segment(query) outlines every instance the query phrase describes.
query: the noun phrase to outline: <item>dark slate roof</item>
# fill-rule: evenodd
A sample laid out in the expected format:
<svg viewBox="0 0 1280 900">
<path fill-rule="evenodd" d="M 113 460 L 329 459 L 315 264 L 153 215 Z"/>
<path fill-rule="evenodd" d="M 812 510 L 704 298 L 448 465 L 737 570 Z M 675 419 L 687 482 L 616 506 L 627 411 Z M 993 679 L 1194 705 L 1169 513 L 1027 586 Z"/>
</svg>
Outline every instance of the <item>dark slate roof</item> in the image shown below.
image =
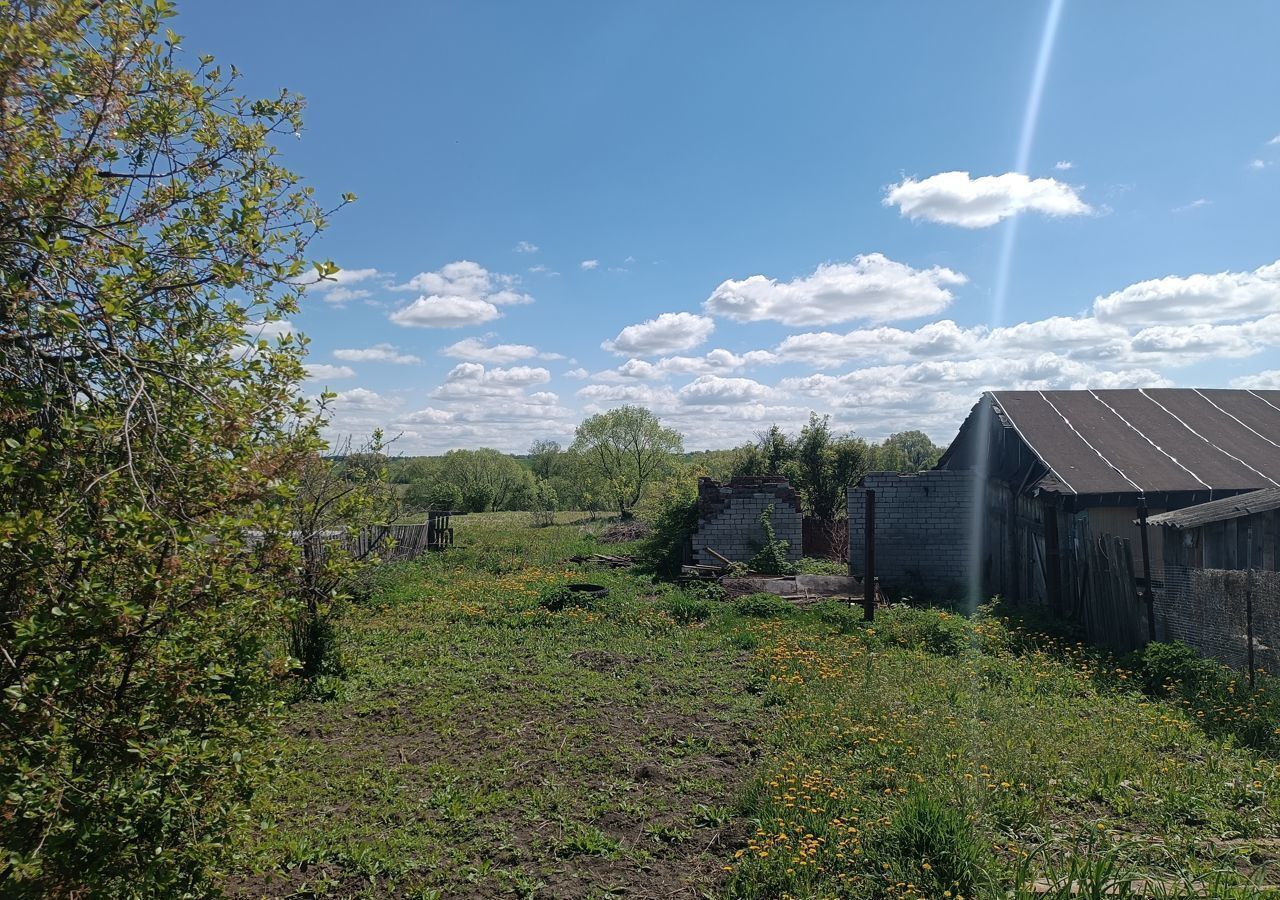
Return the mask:
<svg viewBox="0 0 1280 900">
<path fill-rule="evenodd" d="M 1123 390 L 999 391 L 989 395 L 1002 419 L 1049 470 L 1039 485 L 1044 489 L 1069 494 L 1146 493 L 1216 490 L 1238 491 L 1280 486 L 1280 391 L 1207 389 L 1135 389 Z"/>
<path fill-rule="evenodd" d="M 1149 517 L 1148 524 L 1178 528 L 1186 528 L 1280 509 L 1280 488 L 1266 488 L 1223 499 L 1200 504 L 1182 509 Z"/>
</svg>

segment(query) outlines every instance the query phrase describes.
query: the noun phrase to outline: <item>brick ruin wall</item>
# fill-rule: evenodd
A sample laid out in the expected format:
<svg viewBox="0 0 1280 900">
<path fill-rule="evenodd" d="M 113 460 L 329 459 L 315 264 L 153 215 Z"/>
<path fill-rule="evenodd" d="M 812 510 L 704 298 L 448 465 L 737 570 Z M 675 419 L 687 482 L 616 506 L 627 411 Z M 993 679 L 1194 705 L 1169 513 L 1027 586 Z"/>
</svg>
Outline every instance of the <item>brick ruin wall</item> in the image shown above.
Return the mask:
<svg viewBox="0 0 1280 900">
<path fill-rule="evenodd" d="M 737 477 L 724 484 L 705 477 L 699 480 L 698 510 L 698 526 L 691 540 L 694 563 L 705 565 L 721 565 L 719 561 L 704 549 L 710 547 L 733 562 L 748 562 L 763 544 L 766 536 L 759 520 L 765 510 L 773 506 L 771 521 L 776 537 L 788 542 L 787 557 L 789 561 L 798 561 L 803 555 L 802 516 L 800 501 L 795 491 L 784 478 L 773 476 Z"/>
<path fill-rule="evenodd" d="M 875 490 L 875 570 L 876 576 L 887 589 L 933 595 L 950 595 L 964 588 L 969 564 L 973 474 L 967 471 L 933 470 L 910 474 L 868 473 L 858 485 L 847 489 L 850 574 L 861 575 L 864 570 L 866 490 Z"/>
</svg>

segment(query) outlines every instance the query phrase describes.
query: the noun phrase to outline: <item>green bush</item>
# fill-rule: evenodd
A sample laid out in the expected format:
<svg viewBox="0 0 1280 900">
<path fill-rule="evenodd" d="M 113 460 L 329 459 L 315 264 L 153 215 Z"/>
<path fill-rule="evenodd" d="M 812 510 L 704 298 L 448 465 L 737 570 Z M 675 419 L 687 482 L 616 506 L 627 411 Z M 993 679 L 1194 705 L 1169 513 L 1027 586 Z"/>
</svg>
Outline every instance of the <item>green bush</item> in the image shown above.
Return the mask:
<svg viewBox="0 0 1280 900">
<path fill-rule="evenodd" d="M 566 585 L 559 585 L 548 588 L 541 593 L 538 599 L 538 605 L 546 610 L 555 612 L 574 607 L 586 609 L 594 607 L 597 598 L 588 593 L 572 590 Z"/>
<path fill-rule="evenodd" d="M 766 575 L 790 575 L 796 573 L 796 566 L 787 559 L 788 542 L 777 538 L 771 521 L 773 506 L 769 505 L 762 513 L 759 520 L 765 535 L 765 541 L 748 563 L 748 567 L 751 571 Z"/>
<path fill-rule="evenodd" d="M 810 609 L 810 613 L 821 622 L 836 629 L 840 634 L 851 634 L 870 626 L 865 621 L 865 614 L 860 607 L 853 607 L 846 603 L 830 600 L 816 605 Z"/>
<path fill-rule="evenodd" d="M 988 844 L 979 836 L 963 806 L 931 796 L 922 790 L 916 790 L 905 797 L 895 811 L 887 827 L 872 837 L 869 848 L 870 860 L 890 886 L 909 881 L 917 886 L 919 896 L 942 897 L 946 891 L 951 896 L 973 897 L 988 884 L 988 872 L 992 861 Z"/>
<path fill-rule="evenodd" d="M 672 619 L 678 623 L 687 625 L 696 622 L 706 621 L 712 614 L 712 605 L 706 601 L 692 597 L 682 593 L 669 596 L 663 603 L 663 608 Z"/>
<path fill-rule="evenodd" d="M 1251 690 L 1245 676 L 1213 660 L 1202 657 L 1192 648 L 1180 642 L 1153 642 L 1125 660 L 1146 692 L 1155 697 L 1177 697 L 1195 714 L 1202 727 L 1211 734 L 1230 734 L 1245 745 L 1267 753 L 1280 752 L 1280 686 L 1269 676 L 1259 674 L 1256 688 Z"/>
<path fill-rule="evenodd" d="M 4 5 L 0 20 L 0 83 L 4 96 L 0 231 L 0 622 L 0 894 L 7 898 L 210 897 L 248 815 L 248 800 L 272 764 L 271 732 L 289 662 L 281 646 L 295 605 L 287 587 L 299 560 L 285 515 L 299 460 L 322 449 L 302 365 L 306 344 L 287 329 L 307 283 L 334 276 L 336 265 L 304 263 L 307 242 L 325 223 L 297 176 L 280 166 L 276 141 L 301 129 L 301 100 L 285 90 L 267 99 L 241 97 L 234 71 L 182 52 L 168 28 L 172 3 L 53 1 Z M 191 60 L 201 71 L 181 70 L 174 60 Z"/>
<path fill-rule="evenodd" d="M 967 618 L 941 610 L 913 608 L 896 604 L 877 616 L 872 624 L 866 626 L 872 629 L 874 639 L 880 643 L 949 656 L 960 655 L 973 644 L 974 636 L 972 625 Z"/>
<path fill-rule="evenodd" d="M 680 576 L 690 538 L 697 526 L 696 482 L 692 486 L 686 481 L 661 483 L 645 508 L 646 517 L 652 524 L 651 531 L 642 539 L 637 555 L 638 568 L 662 579 L 674 580 Z"/>
<path fill-rule="evenodd" d="M 794 614 L 796 609 L 791 603 L 776 595 L 768 593 L 757 593 L 740 597 L 732 603 L 735 609 L 740 615 L 756 618 L 768 619 L 785 617 Z"/>
</svg>

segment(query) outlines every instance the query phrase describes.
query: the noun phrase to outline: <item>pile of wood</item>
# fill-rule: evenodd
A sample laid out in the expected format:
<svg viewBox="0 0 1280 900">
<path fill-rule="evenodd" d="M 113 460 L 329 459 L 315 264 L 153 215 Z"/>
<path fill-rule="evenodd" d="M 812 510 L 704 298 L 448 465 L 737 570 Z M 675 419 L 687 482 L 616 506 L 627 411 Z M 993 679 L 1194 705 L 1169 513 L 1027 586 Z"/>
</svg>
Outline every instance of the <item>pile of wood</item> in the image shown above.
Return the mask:
<svg viewBox="0 0 1280 900">
<path fill-rule="evenodd" d="M 639 540 L 647 536 L 653 530 L 649 524 L 641 520 L 632 519 L 614 523 L 608 526 L 599 537 L 599 542 L 608 544 L 623 543 Z"/>
<path fill-rule="evenodd" d="M 594 554 L 587 556 L 581 555 L 570 557 L 568 562 L 581 565 L 592 565 L 603 568 L 620 569 L 629 568 L 635 564 L 635 557 L 622 555 Z"/>
</svg>

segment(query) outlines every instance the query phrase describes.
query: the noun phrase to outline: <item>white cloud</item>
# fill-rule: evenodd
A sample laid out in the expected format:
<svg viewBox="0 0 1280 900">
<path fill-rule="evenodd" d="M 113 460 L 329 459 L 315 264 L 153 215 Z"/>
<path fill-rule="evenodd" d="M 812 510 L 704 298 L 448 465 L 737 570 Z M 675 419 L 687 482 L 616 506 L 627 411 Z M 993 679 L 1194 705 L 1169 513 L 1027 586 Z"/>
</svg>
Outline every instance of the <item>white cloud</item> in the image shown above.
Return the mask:
<svg viewBox="0 0 1280 900">
<path fill-rule="evenodd" d="M 294 327 L 292 323 L 287 320 L 276 320 L 274 321 L 260 321 L 248 323 L 245 333 L 249 341 L 256 342 L 262 339 L 272 344 L 278 338 L 293 333 Z"/>
<path fill-rule="evenodd" d="M 1266 168 L 1270 163 L 1258 158 L 1255 158 L 1249 162 L 1249 167 L 1254 170 L 1260 170 Z"/>
<path fill-rule="evenodd" d="M 737 405 L 768 400 L 774 395 L 773 389 L 751 379 L 739 377 L 725 377 L 713 375 L 702 375 L 679 389 L 678 396 L 683 403 L 693 405 L 715 406 L 722 405 Z"/>
<path fill-rule="evenodd" d="M 396 407 L 397 401 L 367 389 L 358 387 L 346 391 L 338 392 L 332 403 L 334 409 L 340 414 L 355 412 L 372 413 L 388 412 Z"/>
<path fill-rule="evenodd" d="M 581 269 L 586 270 L 592 270 L 598 268 L 599 264 L 599 259 L 588 259 L 582 261 L 580 264 Z"/>
<path fill-rule="evenodd" d="M 1278 134 L 1266 143 L 1270 146 L 1280 146 L 1280 134 Z"/>
<path fill-rule="evenodd" d="M 338 359 L 350 362 L 383 362 L 408 365 L 423 362 L 420 358 L 411 354 L 401 352 L 395 345 L 383 343 L 366 348 L 344 348 L 335 350 L 332 355 Z"/>
<path fill-rule="evenodd" d="M 464 362 L 458 364 L 446 375 L 445 382 L 431 393 L 433 397 L 444 399 L 469 399 L 481 397 L 513 397 L 520 394 L 523 389 L 532 385 L 543 384 L 550 380 L 550 372 L 545 368 L 524 366 L 488 368 L 481 363 Z"/>
<path fill-rule="evenodd" d="M 520 344 L 486 344 L 493 335 L 486 335 L 482 338 L 472 337 L 461 340 L 444 348 L 441 353 L 456 358 L 494 364 L 514 362 L 525 359 L 539 358 L 549 360 L 564 359 L 563 354 L 541 352 L 535 346 Z"/>
<path fill-rule="evenodd" d="M 484 323 L 500 317 L 499 306 L 532 303 L 533 298 L 514 289 L 520 280 L 516 276 L 492 273 L 473 261 L 463 260 L 447 264 L 437 271 L 420 273 L 401 285 L 396 286 L 396 290 L 422 292 L 416 300 L 392 313 L 390 319 L 397 324 L 418 327 L 457 327 Z"/>
<path fill-rule="evenodd" d="M 563 373 L 563 377 L 575 379 L 583 379 L 588 377 L 589 373 L 587 369 L 579 367 L 567 371 Z"/>
<path fill-rule="evenodd" d="M 1090 206 L 1080 199 L 1075 188 L 1052 178 L 1033 179 L 1022 173 L 1010 172 L 999 175 L 971 178 L 968 172 L 955 171 L 942 173 L 920 180 L 908 178 L 888 188 L 882 202 L 886 206 L 896 206 L 905 217 L 970 228 L 989 227 L 1004 219 L 1024 211 L 1034 211 L 1056 217 L 1087 214 L 1092 211 Z"/>
<path fill-rule="evenodd" d="M 533 274 L 543 274 L 549 277 L 559 277 L 560 273 L 543 264 L 538 264 L 528 268 L 528 271 Z"/>
<path fill-rule="evenodd" d="M 433 407 L 428 407 L 407 414 L 400 418 L 397 424 L 413 425 L 418 424 L 442 424 L 452 421 L 453 413 L 445 410 L 441 410 Z"/>
<path fill-rule="evenodd" d="M 1066 160 L 1061 160 L 1056 163 L 1054 169 L 1061 171 L 1067 171 L 1074 168 L 1074 163 Z"/>
<path fill-rule="evenodd" d="M 693 348 L 704 342 L 714 329 L 714 322 L 711 318 L 685 312 L 675 313 L 663 313 L 654 319 L 625 327 L 614 339 L 602 343 L 602 348 L 621 355 L 653 356 L 673 353 Z"/>
<path fill-rule="evenodd" d="M 1262 371 L 1252 375 L 1239 377 L 1232 380 L 1231 386 L 1239 389 L 1260 390 L 1280 390 L 1280 369 Z"/>
<path fill-rule="evenodd" d="M 528 241 L 522 240 L 515 245 L 514 250 L 516 253 L 529 254 L 538 252 L 539 248 L 538 246 Z"/>
<path fill-rule="evenodd" d="M 1092 312 L 1099 320 L 1137 325 L 1187 324 L 1237 320 L 1270 313 L 1280 309 L 1280 260 L 1247 272 L 1225 272 L 1184 276 L 1170 276 L 1138 282 L 1116 292 L 1095 299 Z"/>
<path fill-rule="evenodd" d="M 306 294 L 318 296 L 326 302 L 336 306 L 353 300 L 371 297 L 371 291 L 351 286 L 366 282 L 381 274 L 376 268 L 342 269 L 328 278 L 320 279 L 314 273 L 302 277 L 298 283 L 305 284 Z"/>
<path fill-rule="evenodd" d="M 496 319 L 501 315 L 496 306 L 484 300 L 455 296 L 424 295 L 392 313 L 389 318 L 395 324 L 412 327 L 452 328 L 481 324 Z"/>
<path fill-rule="evenodd" d="M 723 282 L 703 304 L 707 312 L 739 321 L 776 320 L 788 325 L 826 324 L 861 319 L 877 322 L 928 315 L 946 308 L 954 298 L 948 286 L 964 284 L 967 279 L 962 274 L 940 267 L 918 270 L 877 253 L 859 256 L 848 263 L 829 263 L 819 266 L 812 274 L 783 283 L 761 275 Z"/>
<path fill-rule="evenodd" d="M 1179 213 L 1190 211 L 1209 205 L 1212 202 L 1205 198 L 1198 198 L 1186 204 L 1172 208 L 1172 212 Z"/>
<path fill-rule="evenodd" d="M 354 370 L 347 366 L 339 366 L 324 364 L 308 364 L 304 366 L 308 379 L 315 380 L 338 379 L 349 378 L 356 374 Z"/>
</svg>

